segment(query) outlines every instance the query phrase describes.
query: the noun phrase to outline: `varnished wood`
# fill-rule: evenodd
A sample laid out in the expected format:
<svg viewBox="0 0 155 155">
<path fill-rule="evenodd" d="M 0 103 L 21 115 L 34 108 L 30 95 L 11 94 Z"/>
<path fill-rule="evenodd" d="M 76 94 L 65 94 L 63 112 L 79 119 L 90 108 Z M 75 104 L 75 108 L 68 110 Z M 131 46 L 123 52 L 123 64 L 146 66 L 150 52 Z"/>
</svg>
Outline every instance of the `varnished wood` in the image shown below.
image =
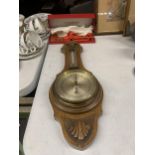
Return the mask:
<svg viewBox="0 0 155 155">
<path fill-rule="evenodd" d="M 103 95 L 103 91 L 101 86 L 95 77 L 97 87 L 96 92 L 95 94 L 91 96 L 85 101 L 80 102 L 76 103 L 69 102 L 60 98 L 59 94 L 56 94 L 55 89 L 55 84 L 59 77 L 65 75 L 66 71 L 71 72 L 75 71 L 83 73 L 84 72 L 88 73 L 88 76 L 92 76 L 94 75 L 87 70 L 86 70 L 83 65 L 81 60 L 80 55 L 82 51 L 82 47 L 78 44 L 74 42 L 70 42 L 72 43 L 65 44 L 62 49 L 62 51 L 65 55 L 65 65 L 63 71 L 59 74 L 57 76 L 54 82 L 50 87 L 49 96 L 54 112 L 55 119 L 59 121 L 61 125 L 64 136 L 70 145 L 77 149 L 82 150 L 83 150 L 89 146 L 93 141 L 96 135 L 97 129 L 97 121 L 99 116 L 100 116 L 102 109 L 101 107 L 102 103 Z M 73 63 L 71 59 L 71 54 L 72 50 L 76 50 L 76 62 L 74 65 L 70 65 Z M 74 49 L 71 48 L 76 48 Z"/>
<path fill-rule="evenodd" d="M 126 33 L 128 32 L 126 32 L 128 24 L 129 10 L 130 10 L 131 0 L 128 0 L 128 1 L 126 9 L 126 14 L 125 19 L 123 25 L 123 35 L 126 36 Z"/>
<path fill-rule="evenodd" d="M 75 48 L 70 45 L 71 44 L 67 44 L 63 46 L 61 50 L 65 55 L 65 66 L 63 71 L 62 72 L 69 69 L 74 69 L 70 67 L 71 61 L 71 55 L 70 51 L 73 50 L 70 48 Z M 82 51 L 82 47 L 77 45 L 75 45 L 76 47 L 77 60 L 77 64 L 78 68 L 83 69 L 85 69 L 82 63 L 80 55 Z"/>
<path fill-rule="evenodd" d="M 97 0 L 98 5 L 96 14 L 97 14 L 97 29 L 96 34 L 106 34 L 121 33 L 119 32 L 123 33 L 124 31 L 125 26 L 126 28 L 126 21 L 128 14 L 129 10 L 128 10 L 130 5 L 130 1 L 133 1 L 131 0 L 127 0 L 127 4 L 125 14 L 125 19 L 116 20 L 112 21 L 107 21 L 106 16 L 104 15 L 99 14 L 101 15 L 98 14 L 99 13 L 103 13 L 107 11 L 109 7 L 110 6 L 108 6 L 111 1 L 112 0 Z M 116 10 L 119 5 L 120 1 L 118 0 L 114 0 L 113 3 L 113 8 L 116 7 L 114 10 Z"/>
<path fill-rule="evenodd" d="M 128 4 L 126 10 L 126 14 L 124 22 L 123 31 L 123 35 L 126 36 L 127 36 L 129 32 L 128 32 L 131 25 L 134 24 L 135 20 L 135 0 L 128 0 Z"/>
</svg>

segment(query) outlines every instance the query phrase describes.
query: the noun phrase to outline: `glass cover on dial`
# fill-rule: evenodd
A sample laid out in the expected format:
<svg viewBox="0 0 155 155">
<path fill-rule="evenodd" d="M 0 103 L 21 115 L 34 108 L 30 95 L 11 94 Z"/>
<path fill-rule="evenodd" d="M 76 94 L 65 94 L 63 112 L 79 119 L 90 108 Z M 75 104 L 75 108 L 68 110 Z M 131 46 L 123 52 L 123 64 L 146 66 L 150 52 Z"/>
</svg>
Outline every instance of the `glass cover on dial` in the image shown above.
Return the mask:
<svg viewBox="0 0 155 155">
<path fill-rule="evenodd" d="M 82 70 L 69 70 L 71 71 L 66 71 L 59 75 L 56 80 L 54 86 L 54 92 L 62 99 L 69 102 L 73 102 L 76 103 L 88 100 L 89 99 L 95 94 L 98 88 L 98 85 L 96 80 L 94 76 L 90 73 L 86 71 Z"/>
</svg>

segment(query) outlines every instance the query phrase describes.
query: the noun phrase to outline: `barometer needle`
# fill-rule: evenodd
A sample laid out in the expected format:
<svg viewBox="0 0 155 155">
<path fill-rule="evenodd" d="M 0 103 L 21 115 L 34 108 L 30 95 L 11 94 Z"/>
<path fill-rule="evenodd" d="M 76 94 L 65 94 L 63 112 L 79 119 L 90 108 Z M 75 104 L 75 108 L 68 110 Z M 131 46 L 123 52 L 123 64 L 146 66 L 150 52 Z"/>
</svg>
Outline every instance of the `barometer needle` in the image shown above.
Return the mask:
<svg viewBox="0 0 155 155">
<path fill-rule="evenodd" d="M 74 78 L 75 76 L 75 93 L 78 93 L 78 83 L 77 78 L 77 74 L 75 74 Z"/>
</svg>

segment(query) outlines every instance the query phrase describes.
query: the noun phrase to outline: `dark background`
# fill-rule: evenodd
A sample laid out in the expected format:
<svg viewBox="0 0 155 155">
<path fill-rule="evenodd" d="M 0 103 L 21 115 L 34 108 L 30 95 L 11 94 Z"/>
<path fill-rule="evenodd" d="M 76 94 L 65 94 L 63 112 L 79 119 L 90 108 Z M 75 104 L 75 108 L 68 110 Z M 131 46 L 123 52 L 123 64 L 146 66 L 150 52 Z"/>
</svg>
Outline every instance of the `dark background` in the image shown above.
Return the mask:
<svg viewBox="0 0 155 155">
<path fill-rule="evenodd" d="M 94 8 L 94 0 L 19 0 L 19 13 L 25 15 L 23 16 L 27 17 L 34 14 L 42 12 L 44 13 L 59 14 L 77 13 L 93 13 L 95 9 Z"/>
</svg>

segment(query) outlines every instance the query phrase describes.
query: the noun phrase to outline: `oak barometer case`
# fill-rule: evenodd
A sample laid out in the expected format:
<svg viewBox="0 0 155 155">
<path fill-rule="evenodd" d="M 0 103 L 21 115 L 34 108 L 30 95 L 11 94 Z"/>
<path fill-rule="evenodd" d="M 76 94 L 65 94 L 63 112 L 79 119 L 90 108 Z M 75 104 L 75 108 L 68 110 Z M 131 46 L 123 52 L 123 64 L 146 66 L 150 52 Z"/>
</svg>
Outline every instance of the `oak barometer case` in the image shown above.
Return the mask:
<svg viewBox="0 0 155 155">
<path fill-rule="evenodd" d="M 81 60 L 80 55 L 82 51 L 82 47 L 78 43 L 74 42 L 69 42 L 62 47 L 62 51 L 65 55 L 65 65 L 63 71 L 59 74 L 57 76 L 49 91 L 49 96 L 52 106 L 54 110 L 54 116 L 61 124 L 64 136 L 70 145 L 71 144 L 74 148 L 81 150 L 85 149 L 92 142 L 95 137 L 97 129 L 97 122 L 98 118 L 101 113 L 101 105 L 103 97 L 103 91 L 101 86 L 93 74 L 84 68 Z"/>
</svg>

